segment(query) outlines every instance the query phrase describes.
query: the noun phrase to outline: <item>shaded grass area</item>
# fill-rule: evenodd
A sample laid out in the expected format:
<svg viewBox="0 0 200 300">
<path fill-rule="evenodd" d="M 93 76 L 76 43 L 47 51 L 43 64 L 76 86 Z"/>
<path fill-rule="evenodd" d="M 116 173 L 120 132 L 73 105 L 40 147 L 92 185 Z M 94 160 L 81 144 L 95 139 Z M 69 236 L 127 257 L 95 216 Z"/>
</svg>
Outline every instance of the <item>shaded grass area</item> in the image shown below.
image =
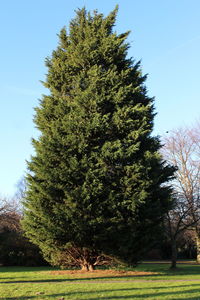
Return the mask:
<svg viewBox="0 0 200 300">
<path fill-rule="evenodd" d="M 8 300 L 21 299 L 35 299 L 39 300 L 56 299 L 74 299 L 79 300 L 83 299 L 88 300 L 108 299 L 106 300 L 141 299 L 200 299 L 200 265 L 179 265 L 178 271 L 169 271 L 169 265 L 165 264 L 142 264 L 133 270 L 139 271 L 154 272 L 159 272 L 159 275 L 137 276 L 132 276 L 120 275 L 119 277 L 109 276 L 93 278 L 89 274 L 82 279 L 75 274 L 71 275 L 67 274 L 52 274 L 51 271 L 56 269 L 46 267 L 40 268 L 28 268 L 16 267 L 0 268 L 0 299 Z"/>
</svg>

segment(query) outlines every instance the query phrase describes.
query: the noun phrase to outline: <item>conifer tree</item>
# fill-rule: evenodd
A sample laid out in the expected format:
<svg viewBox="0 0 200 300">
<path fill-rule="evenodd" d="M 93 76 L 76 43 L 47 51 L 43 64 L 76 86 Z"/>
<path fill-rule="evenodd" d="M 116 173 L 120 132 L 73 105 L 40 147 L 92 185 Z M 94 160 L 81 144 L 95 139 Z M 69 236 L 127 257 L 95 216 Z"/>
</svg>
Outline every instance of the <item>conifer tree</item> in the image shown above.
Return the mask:
<svg viewBox="0 0 200 300">
<path fill-rule="evenodd" d="M 52 262 L 79 264 L 83 269 L 91 270 L 96 265 L 104 262 L 106 257 L 120 259 L 132 264 L 137 262 L 145 251 L 151 246 L 158 234 L 162 218 L 171 205 L 170 195 L 171 191 L 167 184 L 173 173 L 173 169 L 163 163 L 158 152 L 160 145 L 158 138 L 152 136 L 154 113 L 154 99 L 148 96 L 144 83 L 146 78 L 141 72 L 140 63 L 127 56 L 129 45 L 126 41 L 129 32 L 118 35 L 113 29 L 117 12 L 117 8 L 106 17 L 96 11 L 92 14 L 83 9 L 77 11 L 77 15 L 70 23 L 69 34 L 64 27 L 59 34 L 59 46 L 46 61 L 48 72 L 44 85 L 50 93 L 44 96 L 37 107 L 34 121 L 41 134 L 37 140 L 33 140 L 35 154 L 28 163 L 29 171 L 27 176 L 28 188 L 25 203 L 25 213 L 23 225 L 28 237 L 40 247 L 46 259 Z"/>
</svg>

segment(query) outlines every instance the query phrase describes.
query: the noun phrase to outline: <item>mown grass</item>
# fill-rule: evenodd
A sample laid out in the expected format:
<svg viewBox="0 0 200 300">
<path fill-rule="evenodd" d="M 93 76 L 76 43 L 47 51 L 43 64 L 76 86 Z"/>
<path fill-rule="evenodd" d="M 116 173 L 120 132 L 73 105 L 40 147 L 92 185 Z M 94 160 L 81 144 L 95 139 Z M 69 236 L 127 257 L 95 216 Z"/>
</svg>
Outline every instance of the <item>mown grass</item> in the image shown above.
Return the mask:
<svg viewBox="0 0 200 300">
<path fill-rule="evenodd" d="M 63 274 L 61 275 L 51 274 L 52 268 L 16 268 L 12 267 L 4 268 L 0 267 L 0 299 L 9 300 L 19 299 L 22 300 L 38 300 L 57 299 L 96 300 L 100 299 L 109 300 L 138 299 L 149 299 L 153 300 L 164 299 L 200 299 L 200 266 L 196 265 L 179 265 L 178 271 L 170 271 L 168 264 L 142 264 L 133 270 L 139 271 L 156 272 L 160 274 L 148 276 L 128 276 L 122 275 L 119 277 L 110 277 L 106 276 L 102 278 L 92 278 L 88 272 L 87 278 L 80 278 L 75 275 Z"/>
</svg>

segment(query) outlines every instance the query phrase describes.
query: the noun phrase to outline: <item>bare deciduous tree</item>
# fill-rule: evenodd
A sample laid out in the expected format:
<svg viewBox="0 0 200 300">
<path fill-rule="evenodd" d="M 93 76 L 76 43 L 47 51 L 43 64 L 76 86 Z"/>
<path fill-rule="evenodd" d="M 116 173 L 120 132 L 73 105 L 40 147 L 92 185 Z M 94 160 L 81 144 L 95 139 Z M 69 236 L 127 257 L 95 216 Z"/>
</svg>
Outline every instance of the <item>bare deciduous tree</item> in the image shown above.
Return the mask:
<svg viewBox="0 0 200 300">
<path fill-rule="evenodd" d="M 6 228 L 13 230 L 19 230 L 20 222 L 19 224 L 20 216 L 19 214 L 18 214 L 16 206 L 14 201 L 13 200 L 9 200 L 5 198 L 1 197 L 0 200 L 0 232 Z"/>
<path fill-rule="evenodd" d="M 172 243 L 172 267 L 176 267 L 176 260 L 177 256 L 176 251 L 176 239 L 180 233 L 189 228 L 195 230 L 197 253 L 197 261 L 200 262 L 200 139 L 199 135 L 200 131 L 200 125 L 192 128 L 183 128 L 172 131 L 171 134 L 164 138 L 164 145 L 162 149 L 162 154 L 166 160 L 177 168 L 174 181 L 172 182 L 175 200 L 175 206 L 168 214 L 166 218 L 166 222 L 168 229 L 168 233 Z"/>
</svg>

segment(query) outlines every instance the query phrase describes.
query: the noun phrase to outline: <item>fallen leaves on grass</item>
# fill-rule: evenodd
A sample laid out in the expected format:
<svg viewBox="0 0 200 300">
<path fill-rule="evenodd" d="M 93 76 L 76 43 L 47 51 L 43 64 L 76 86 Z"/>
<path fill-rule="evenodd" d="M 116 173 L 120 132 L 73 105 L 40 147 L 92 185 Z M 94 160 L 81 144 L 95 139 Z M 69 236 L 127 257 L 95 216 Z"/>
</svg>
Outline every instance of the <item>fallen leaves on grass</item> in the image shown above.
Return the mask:
<svg viewBox="0 0 200 300">
<path fill-rule="evenodd" d="M 144 272 L 134 271 L 116 270 L 95 270 L 90 272 L 79 270 L 61 270 L 57 271 L 51 271 L 50 274 L 53 275 L 70 275 L 77 278 L 84 278 L 91 277 L 89 278 L 102 277 L 126 277 L 139 276 L 143 276 L 156 275 L 160 273 L 156 272 Z"/>
</svg>

